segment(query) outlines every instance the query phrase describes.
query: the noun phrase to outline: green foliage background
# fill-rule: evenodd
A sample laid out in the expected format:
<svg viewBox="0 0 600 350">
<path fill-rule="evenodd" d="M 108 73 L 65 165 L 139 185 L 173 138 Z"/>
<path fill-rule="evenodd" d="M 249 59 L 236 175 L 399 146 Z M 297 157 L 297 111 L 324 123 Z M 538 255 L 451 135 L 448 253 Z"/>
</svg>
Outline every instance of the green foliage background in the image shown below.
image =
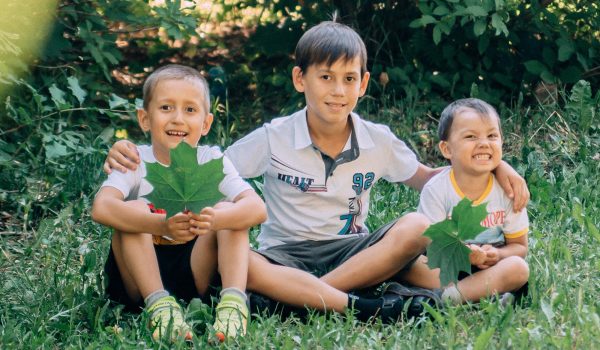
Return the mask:
<svg viewBox="0 0 600 350">
<path fill-rule="evenodd" d="M 154 67 L 171 62 L 179 62 L 197 67 L 210 79 L 218 123 L 208 141 L 225 146 L 266 120 L 291 111 L 302 105 L 302 96 L 294 92 L 289 77 L 295 43 L 305 29 L 336 14 L 340 20 L 355 27 L 365 39 L 370 54 L 368 65 L 373 77 L 368 94 L 360 107 L 367 116 L 396 103 L 410 106 L 422 121 L 427 114 L 436 115 L 450 99 L 475 95 L 498 105 L 528 105 L 541 98 L 546 103 L 560 103 L 556 90 L 584 78 L 596 87 L 600 70 L 599 43 L 600 11 L 594 1 L 537 1 L 527 2 L 498 0 L 408 1 L 276 1 L 243 1 L 191 2 L 171 1 L 150 5 L 146 1 L 80 0 L 45 1 L 46 10 L 34 1 L 10 0 L 3 5 L 1 78 L 0 133 L 0 165 L 3 169 L 0 196 L 2 207 L 10 210 L 24 228 L 67 203 L 93 191 L 93 185 L 72 180 L 86 178 L 77 172 L 90 172 L 103 156 L 104 148 L 114 141 L 114 130 L 126 129 L 135 140 L 142 137 L 135 124 L 133 116 L 142 80 Z M 584 130 L 592 123 L 593 113 L 588 111 L 575 121 Z M 32 49 L 19 50 L 45 40 L 36 59 Z M 50 20 L 50 30 L 36 31 L 36 25 Z M 94 179 L 99 179 L 99 168 Z"/>
<path fill-rule="evenodd" d="M 442 165 L 436 150 L 435 124 L 442 107 L 452 99 L 470 96 L 482 97 L 497 106 L 503 121 L 506 159 L 525 175 L 531 190 L 530 219 L 531 304 L 524 309 L 501 309 L 493 303 L 449 309 L 435 315 L 434 322 L 423 319 L 388 327 L 362 325 L 352 318 L 314 316 L 305 322 L 264 317 L 252 322 L 248 338 L 230 347 L 333 348 L 486 348 L 598 348 L 600 271 L 600 226 L 598 93 L 600 12 L 595 1 L 430 0 L 414 1 L 226 1 L 200 2 L 165 1 L 155 4 L 140 0 L 8 0 L 0 3 L 0 295 L 0 348 L 153 347 L 142 319 L 108 306 L 104 301 L 100 270 L 107 252 L 109 230 L 92 223 L 88 214 L 92 197 L 103 177 L 101 166 L 108 147 L 126 130 L 130 139 L 144 140 L 133 118 L 144 77 L 155 67 L 171 62 L 187 63 L 201 70 L 210 81 L 216 122 L 206 142 L 225 147 L 259 124 L 300 107 L 304 98 L 293 91 L 290 78 L 294 45 L 304 30 L 337 12 L 342 22 L 352 25 L 364 38 L 369 50 L 370 89 L 357 108 L 365 118 L 390 125 L 397 135 L 414 148 L 424 163 Z M 414 208 L 419 195 L 400 186 L 379 183 L 373 194 L 369 226 L 375 227 Z M 211 321 L 210 310 L 200 305 L 192 311 L 200 335 Z M 123 327 L 123 333 L 114 333 L 114 325 Z"/>
</svg>

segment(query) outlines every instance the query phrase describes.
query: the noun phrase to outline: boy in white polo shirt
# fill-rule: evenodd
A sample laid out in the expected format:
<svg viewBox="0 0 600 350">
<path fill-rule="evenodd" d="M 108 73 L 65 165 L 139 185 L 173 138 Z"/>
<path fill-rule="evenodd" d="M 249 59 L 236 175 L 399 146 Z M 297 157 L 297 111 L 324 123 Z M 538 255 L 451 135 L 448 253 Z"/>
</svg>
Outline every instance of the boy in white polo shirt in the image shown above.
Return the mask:
<svg viewBox="0 0 600 350">
<path fill-rule="evenodd" d="M 479 301 L 482 297 L 520 290 L 527 282 L 530 271 L 524 258 L 528 252 L 527 235 L 529 224 L 526 209 L 516 213 L 513 209 L 513 202 L 502 189 L 492 171 L 497 167 L 502 158 L 502 136 L 498 114 L 492 106 L 481 100 L 474 98 L 456 100 L 444 109 L 441 116 L 438 132 L 440 139 L 439 147 L 444 157 L 450 160 L 452 166 L 433 177 L 422 189 L 418 211 L 434 222 L 442 221 L 451 215 L 453 207 L 465 197 L 473 201 L 474 205 L 485 203 L 488 215 L 480 224 L 488 229 L 467 242 L 472 251 L 470 258 L 472 264 L 473 275 L 464 275 L 457 285 L 445 288 L 442 298 L 458 304 L 467 301 Z M 439 288 L 439 269 L 429 270 L 422 260 L 414 265 L 414 276 L 420 280 L 414 284 L 432 288 Z"/>
<path fill-rule="evenodd" d="M 403 310 L 403 300 L 388 295 L 377 299 L 368 299 L 350 295 L 350 291 L 375 285 L 405 271 L 413 260 L 425 249 L 428 240 L 421 235 L 430 223 L 422 214 L 411 213 L 370 233 L 364 222 L 368 213 L 370 189 L 381 178 L 395 182 L 401 182 L 420 190 L 426 181 L 437 172 L 419 163 L 414 153 L 385 126 L 363 120 L 352 111 L 367 89 L 369 74 L 366 70 L 366 50 L 362 40 L 355 31 L 345 25 L 333 22 L 324 22 L 306 31 L 296 47 L 296 65 L 293 69 L 292 78 L 296 90 L 305 94 L 306 108 L 286 117 L 275 119 L 256 130 L 229 147 L 225 152 L 243 177 L 264 176 L 263 192 L 269 217 L 261 227 L 258 250 L 250 254 L 248 289 L 288 304 L 341 312 L 353 307 L 359 320 L 377 316 L 386 321 L 397 319 Z M 135 168 L 137 155 L 129 149 L 129 143 L 121 142 L 114 145 L 105 164 L 105 170 Z M 519 203 L 527 201 L 528 194 L 523 179 L 505 163 L 498 170 L 517 184 Z"/>
</svg>

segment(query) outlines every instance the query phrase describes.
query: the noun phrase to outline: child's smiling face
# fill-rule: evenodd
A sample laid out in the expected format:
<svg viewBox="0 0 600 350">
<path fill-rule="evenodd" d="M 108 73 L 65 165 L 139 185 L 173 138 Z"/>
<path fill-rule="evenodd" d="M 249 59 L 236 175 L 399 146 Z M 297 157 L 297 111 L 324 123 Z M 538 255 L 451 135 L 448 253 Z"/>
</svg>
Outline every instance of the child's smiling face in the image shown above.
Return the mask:
<svg viewBox="0 0 600 350">
<path fill-rule="evenodd" d="M 206 135 L 210 129 L 213 117 L 206 109 L 205 93 L 201 84 L 193 80 L 181 79 L 166 79 L 158 82 L 155 88 L 147 110 L 138 110 L 138 121 L 143 131 L 150 132 L 155 156 L 161 163 L 170 164 L 169 150 L 175 147 L 183 140 L 195 148 L 202 137 Z"/>
<path fill-rule="evenodd" d="M 441 151 L 445 158 L 450 160 L 455 171 L 474 176 L 488 174 L 497 167 L 502 159 L 502 143 L 501 132 L 496 115 L 481 115 L 472 109 L 465 108 L 458 111 L 454 117 L 447 141 L 441 141 L 439 145 Z"/>
<path fill-rule="evenodd" d="M 369 73 L 361 74 L 361 62 L 359 56 L 349 60 L 339 59 L 329 66 L 324 63 L 311 65 L 303 72 L 298 66 L 293 69 L 293 81 L 297 90 L 304 93 L 307 106 L 307 115 L 313 125 L 328 126 L 341 125 L 345 126 L 348 117 L 358 102 L 358 98 L 364 95 L 368 84 Z"/>
</svg>

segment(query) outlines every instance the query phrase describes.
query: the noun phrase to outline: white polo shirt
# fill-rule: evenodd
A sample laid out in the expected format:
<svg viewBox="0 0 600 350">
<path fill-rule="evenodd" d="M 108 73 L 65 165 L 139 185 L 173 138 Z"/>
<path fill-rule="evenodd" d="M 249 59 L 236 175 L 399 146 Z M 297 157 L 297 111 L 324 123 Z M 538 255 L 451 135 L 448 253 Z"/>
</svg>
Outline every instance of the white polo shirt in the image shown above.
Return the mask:
<svg viewBox="0 0 600 350">
<path fill-rule="evenodd" d="M 335 160 L 328 159 L 329 165 L 319 150 L 314 147 L 309 134 L 305 108 L 289 116 L 275 119 L 249 134 L 228 148 L 225 153 L 242 177 L 249 178 L 264 175 L 263 194 L 267 205 L 268 219 L 261 227 L 261 232 L 258 238 L 259 250 L 289 242 L 309 240 L 329 240 L 369 233 L 364 223 L 369 210 L 369 197 L 372 186 L 381 178 L 394 182 L 406 181 L 416 173 L 419 163 L 414 153 L 385 126 L 365 121 L 355 114 L 351 115 L 353 130 L 340 156 Z M 326 168 L 331 168 L 330 174 L 326 174 Z"/>
<path fill-rule="evenodd" d="M 506 195 L 493 174 L 491 174 L 487 187 L 481 197 L 473 202 L 475 206 L 486 202 L 488 215 L 480 224 L 488 229 L 479 234 L 475 239 L 467 241 L 467 243 L 501 245 L 505 245 L 505 238 L 517 238 L 527 233 L 529 225 L 528 216 L 525 209 L 518 213 L 513 212 L 513 201 Z M 452 168 L 447 168 L 435 176 L 426 183 L 421 193 L 418 211 L 428 217 L 431 222 L 439 222 L 451 216 L 452 210 L 464 196 L 455 180 Z"/>
<path fill-rule="evenodd" d="M 109 186 L 118 189 L 123 195 L 125 200 L 143 199 L 148 202 L 147 198 L 140 198 L 152 192 L 152 185 L 145 178 L 147 172 L 145 162 L 152 163 L 157 162 L 152 150 L 152 147 L 148 145 L 137 146 L 138 153 L 142 162 L 140 163 L 135 171 L 127 171 L 125 174 L 118 171 L 113 171 L 103 183 L 101 187 Z M 227 157 L 224 157 L 223 162 L 225 178 L 219 184 L 219 190 L 227 200 L 231 201 L 245 190 L 252 189 L 250 185 L 241 178 Z M 217 146 L 198 146 L 197 151 L 198 164 L 203 164 L 211 160 L 224 156 Z"/>
</svg>

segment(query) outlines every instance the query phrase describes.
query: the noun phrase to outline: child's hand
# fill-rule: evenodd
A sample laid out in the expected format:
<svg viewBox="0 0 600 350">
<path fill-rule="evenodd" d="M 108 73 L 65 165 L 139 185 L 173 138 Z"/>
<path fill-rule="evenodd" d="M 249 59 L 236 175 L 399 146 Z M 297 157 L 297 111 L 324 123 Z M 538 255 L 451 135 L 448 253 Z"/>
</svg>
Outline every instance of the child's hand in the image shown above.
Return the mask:
<svg viewBox="0 0 600 350">
<path fill-rule="evenodd" d="M 485 252 L 486 256 L 484 263 L 476 266 L 481 269 L 486 269 L 490 267 L 495 265 L 500 259 L 500 253 L 498 249 L 490 245 L 486 244 L 481 247 L 481 249 Z"/>
<path fill-rule="evenodd" d="M 482 265 L 485 263 L 486 259 L 486 253 L 482 248 L 477 245 L 473 244 L 468 244 L 467 247 L 471 249 L 471 252 L 469 256 L 470 262 L 473 265 L 477 266 Z"/>
<path fill-rule="evenodd" d="M 203 235 L 209 233 L 210 231 L 214 231 L 215 216 L 215 209 L 212 207 L 206 207 L 197 214 L 193 213 L 189 213 L 190 220 L 189 221 L 190 227 L 190 231 L 194 234 L 199 235 Z"/>
<path fill-rule="evenodd" d="M 176 241 L 187 242 L 191 240 L 196 237 L 190 230 L 190 220 L 188 215 L 180 212 L 166 220 L 166 236 Z"/>
<path fill-rule="evenodd" d="M 103 169 L 106 174 L 110 174 L 114 168 L 124 174 L 128 169 L 133 171 L 136 170 L 137 166 L 140 162 L 140 160 L 135 144 L 127 140 L 120 140 L 113 145 L 109 151 L 103 166 Z"/>
</svg>

